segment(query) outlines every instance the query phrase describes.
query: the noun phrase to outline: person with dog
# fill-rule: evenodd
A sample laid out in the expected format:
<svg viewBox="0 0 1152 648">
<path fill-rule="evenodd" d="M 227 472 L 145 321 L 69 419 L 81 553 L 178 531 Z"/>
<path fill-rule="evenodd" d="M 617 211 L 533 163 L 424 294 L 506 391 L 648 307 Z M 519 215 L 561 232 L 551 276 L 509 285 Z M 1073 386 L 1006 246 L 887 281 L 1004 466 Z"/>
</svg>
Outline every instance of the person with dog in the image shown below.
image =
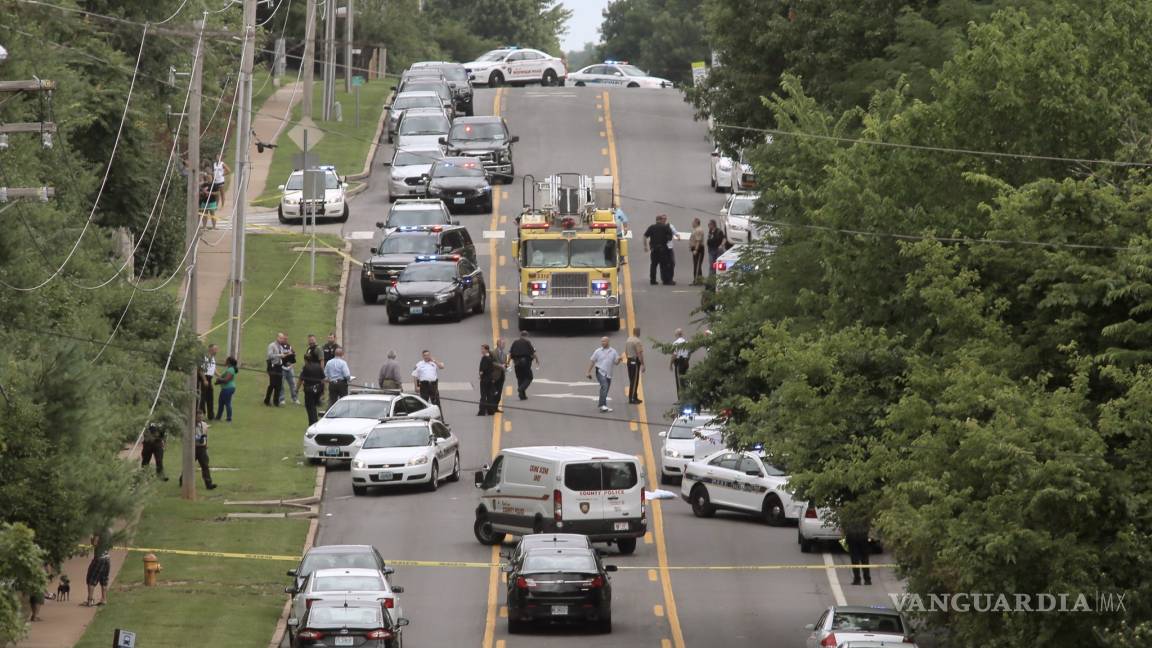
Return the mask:
<svg viewBox="0 0 1152 648">
<path fill-rule="evenodd" d="M 86 607 L 101 606 L 106 605 L 106 596 L 110 573 L 111 565 L 110 553 L 111 543 L 106 534 L 96 534 L 91 539 L 93 556 L 86 571 L 87 599 L 82 605 Z M 94 598 L 96 585 L 100 586 L 100 599 L 98 603 Z"/>
</svg>

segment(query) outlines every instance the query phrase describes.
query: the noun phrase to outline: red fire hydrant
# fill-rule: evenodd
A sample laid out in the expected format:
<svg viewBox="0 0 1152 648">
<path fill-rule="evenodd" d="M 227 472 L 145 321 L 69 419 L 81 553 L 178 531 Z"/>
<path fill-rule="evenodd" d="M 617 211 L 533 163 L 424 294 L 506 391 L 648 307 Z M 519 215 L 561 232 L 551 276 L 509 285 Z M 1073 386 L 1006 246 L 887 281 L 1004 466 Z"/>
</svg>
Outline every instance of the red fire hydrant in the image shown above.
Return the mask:
<svg viewBox="0 0 1152 648">
<path fill-rule="evenodd" d="M 149 553 L 143 557 L 144 567 L 144 586 L 155 586 L 158 573 L 163 570 L 155 554 Z"/>
</svg>

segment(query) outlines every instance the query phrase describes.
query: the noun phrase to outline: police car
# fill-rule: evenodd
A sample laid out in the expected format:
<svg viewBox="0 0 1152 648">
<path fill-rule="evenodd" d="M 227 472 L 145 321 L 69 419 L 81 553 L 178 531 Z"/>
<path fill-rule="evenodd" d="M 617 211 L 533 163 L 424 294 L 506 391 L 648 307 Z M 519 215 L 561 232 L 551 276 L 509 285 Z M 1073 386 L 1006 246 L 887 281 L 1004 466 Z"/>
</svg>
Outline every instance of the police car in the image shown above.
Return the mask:
<svg viewBox="0 0 1152 648">
<path fill-rule="evenodd" d="M 710 164 L 710 185 L 715 191 L 723 193 L 730 192 L 732 179 L 731 174 L 732 167 L 734 162 L 731 155 L 725 154 L 719 147 L 715 147 L 711 155 Z"/>
<path fill-rule="evenodd" d="M 440 421 L 395 420 L 381 423 L 372 429 L 351 463 L 351 473 L 354 495 L 366 495 L 368 487 L 422 484 L 429 490 L 437 490 L 441 480 L 459 481 L 461 472 L 458 438 L 451 432 L 448 426 Z"/>
<path fill-rule="evenodd" d="M 729 196 L 721 211 L 724 218 L 721 224 L 726 238 L 731 244 L 748 243 L 758 236 L 756 225 L 753 221 L 755 204 L 759 198 L 759 193 L 734 193 Z"/>
<path fill-rule="evenodd" d="M 361 285 L 363 299 L 366 304 L 375 304 L 379 295 L 384 295 L 403 270 L 420 255 L 458 254 L 476 263 L 475 246 L 466 228 L 458 225 L 454 226 L 431 225 L 427 226 L 404 226 L 389 234 L 384 234 L 370 250 L 372 256 L 365 260 L 362 266 Z"/>
<path fill-rule="evenodd" d="M 391 205 L 386 221 L 376 223 L 377 228 L 381 229 L 388 233 L 394 232 L 397 228 L 405 226 L 418 226 L 449 225 L 456 224 L 443 200 L 437 199 L 398 199 Z"/>
<path fill-rule="evenodd" d="M 469 309 L 476 314 L 484 313 L 486 303 L 486 286 L 483 274 L 472 261 L 459 255 L 420 255 L 402 271 L 396 281 L 386 292 L 388 322 L 396 325 L 401 317 L 410 318 L 430 316 L 447 316 L 455 321 L 461 320 Z"/>
<path fill-rule="evenodd" d="M 370 431 L 382 420 L 397 417 L 436 419 L 442 418 L 439 406 L 429 403 L 418 395 L 396 392 L 351 394 L 342 398 L 332 405 L 317 422 L 307 428 L 303 441 L 303 453 L 310 463 L 319 463 L 327 459 L 349 461 L 357 452 Z"/>
<path fill-rule="evenodd" d="M 294 170 L 286 183 L 278 186 L 282 196 L 277 210 L 279 223 L 288 223 L 291 219 L 299 223 L 306 217 L 333 218 L 340 222 L 346 222 L 349 216 L 349 210 L 346 200 L 346 180 L 337 175 L 335 167 L 328 165 L 316 167 L 324 172 L 325 194 L 323 200 L 313 200 L 306 204 L 303 198 L 303 170 Z"/>
<path fill-rule="evenodd" d="M 687 407 L 673 422 L 668 430 L 660 432 L 659 436 L 663 439 L 661 451 L 661 483 L 666 483 L 682 476 L 686 464 L 694 459 L 697 438 L 694 432 L 714 420 L 716 415 L 709 412 L 697 412 Z"/>
<path fill-rule="evenodd" d="M 588 66 L 568 76 L 569 81 L 577 86 L 605 85 L 632 88 L 670 88 L 674 87 L 672 82 L 666 79 L 650 76 L 644 71 L 624 61 L 604 61 L 603 63 Z"/>
<path fill-rule="evenodd" d="M 508 83 L 514 85 L 521 85 L 529 83 L 539 83 L 544 86 L 564 86 L 567 75 L 567 68 L 562 60 L 539 50 L 521 48 L 512 46 L 491 50 L 473 61 L 464 64 L 465 68 L 474 76 L 474 83 L 494 87 Z"/>
<path fill-rule="evenodd" d="M 719 508 L 748 513 L 760 517 L 769 525 L 778 526 L 789 520 L 797 520 L 803 512 L 803 504 L 795 502 L 788 488 L 788 476 L 780 469 L 768 462 L 759 451 L 738 451 L 725 449 L 688 463 L 685 467 L 681 485 L 681 497 L 692 506 L 693 513 L 698 517 L 712 517 Z"/>
</svg>

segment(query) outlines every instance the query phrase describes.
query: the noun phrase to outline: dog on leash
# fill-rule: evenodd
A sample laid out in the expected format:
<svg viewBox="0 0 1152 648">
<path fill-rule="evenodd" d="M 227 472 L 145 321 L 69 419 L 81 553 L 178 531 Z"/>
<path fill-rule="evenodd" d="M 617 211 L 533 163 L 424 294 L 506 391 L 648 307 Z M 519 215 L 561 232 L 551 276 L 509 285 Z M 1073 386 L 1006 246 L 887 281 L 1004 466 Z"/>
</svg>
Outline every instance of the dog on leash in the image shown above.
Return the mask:
<svg viewBox="0 0 1152 648">
<path fill-rule="evenodd" d="M 66 575 L 60 575 L 60 581 L 57 588 L 56 597 L 57 601 L 68 601 L 70 593 L 70 578 Z"/>
</svg>

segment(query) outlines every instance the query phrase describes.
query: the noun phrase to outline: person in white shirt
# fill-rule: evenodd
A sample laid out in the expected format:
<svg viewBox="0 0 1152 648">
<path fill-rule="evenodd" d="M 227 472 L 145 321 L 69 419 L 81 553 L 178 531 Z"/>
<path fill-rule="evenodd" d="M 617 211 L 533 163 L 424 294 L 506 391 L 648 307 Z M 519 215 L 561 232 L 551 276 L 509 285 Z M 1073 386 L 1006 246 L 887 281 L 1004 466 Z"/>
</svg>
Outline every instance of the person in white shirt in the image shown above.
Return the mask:
<svg viewBox="0 0 1152 648">
<path fill-rule="evenodd" d="M 598 403 L 600 412 L 604 413 L 613 411 L 606 405 L 614 367 L 622 362 L 623 358 L 615 349 L 610 346 L 610 341 L 608 337 L 602 337 L 600 345 L 591 356 L 587 374 L 588 379 L 592 379 L 595 371 L 595 377 L 600 386 Z"/>
<path fill-rule="evenodd" d="M 440 397 L 438 391 L 438 371 L 444 369 L 445 365 L 433 357 L 429 350 L 423 350 L 421 360 L 415 366 L 411 374 L 415 381 L 416 389 L 421 397 L 433 404 L 440 405 Z"/>
<path fill-rule="evenodd" d="M 219 347 L 215 344 L 210 344 L 202 361 L 203 377 L 203 381 L 200 386 L 200 406 L 206 417 L 213 418 L 215 405 L 214 398 L 214 382 L 217 375 L 217 367 L 216 356 Z"/>
<path fill-rule="evenodd" d="M 682 329 L 678 328 L 675 332 L 676 339 L 672 343 L 672 357 L 670 363 L 670 369 L 674 375 L 677 396 L 678 400 L 683 400 L 682 390 L 684 386 L 684 377 L 689 367 L 689 360 L 691 353 L 687 345 L 687 341 L 684 337 Z"/>
<path fill-rule="evenodd" d="M 222 156 L 218 156 L 212 165 L 212 193 L 216 195 L 218 208 L 223 206 L 223 188 L 226 182 L 227 175 L 231 173 L 230 167 L 222 161 Z"/>
<path fill-rule="evenodd" d="M 351 379 L 350 369 L 344 358 L 344 351 L 342 347 L 336 347 L 334 358 L 324 365 L 324 376 L 329 385 L 329 407 L 335 404 L 339 399 L 348 394 L 348 386 Z"/>
</svg>

